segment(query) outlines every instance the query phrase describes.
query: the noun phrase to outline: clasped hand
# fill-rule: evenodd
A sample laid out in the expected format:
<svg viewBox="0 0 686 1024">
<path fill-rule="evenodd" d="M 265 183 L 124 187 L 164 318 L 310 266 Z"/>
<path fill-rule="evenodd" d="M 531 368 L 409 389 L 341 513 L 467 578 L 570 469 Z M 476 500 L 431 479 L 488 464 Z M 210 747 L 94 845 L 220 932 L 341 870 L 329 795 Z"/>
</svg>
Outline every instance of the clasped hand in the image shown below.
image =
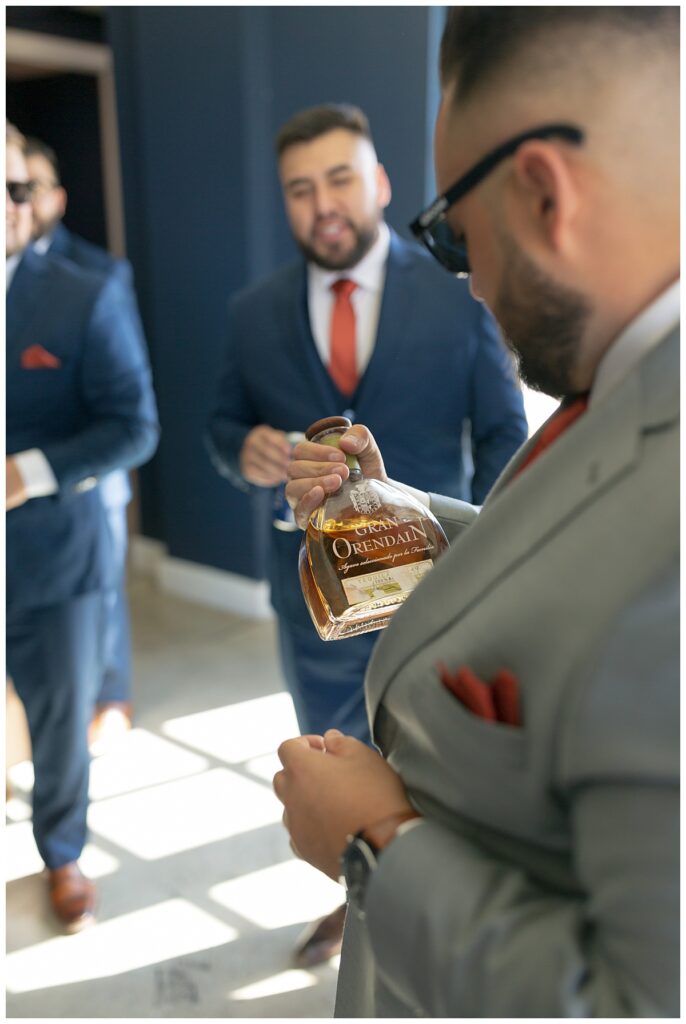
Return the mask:
<svg viewBox="0 0 686 1024">
<path fill-rule="evenodd" d="M 273 778 L 275 794 L 284 805 L 284 823 L 291 837 L 291 844 L 296 854 L 335 880 L 339 879 L 341 872 L 341 857 L 347 843 L 347 837 L 392 815 L 413 810 L 400 777 L 379 754 L 358 740 L 332 729 L 323 736 L 302 736 L 283 742 L 277 752 L 283 768 Z"/>
</svg>

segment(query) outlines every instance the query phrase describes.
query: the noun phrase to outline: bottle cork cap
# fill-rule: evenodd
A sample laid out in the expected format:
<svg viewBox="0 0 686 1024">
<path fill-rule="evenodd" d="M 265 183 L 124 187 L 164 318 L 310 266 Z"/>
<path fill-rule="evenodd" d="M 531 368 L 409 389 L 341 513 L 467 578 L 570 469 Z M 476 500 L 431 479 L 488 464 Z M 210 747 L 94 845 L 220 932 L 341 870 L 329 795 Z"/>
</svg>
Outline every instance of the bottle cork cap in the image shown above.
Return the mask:
<svg viewBox="0 0 686 1024">
<path fill-rule="evenodd" d="M 336 429 L 344 431 L 352 426 L 351 420 L 346 417 L 340 416 L 333 416 L 321 419 L 310 425 L 305 434 L 307 440 L 312 442 L 316 435 L 325 431 Z"/>
</svg>

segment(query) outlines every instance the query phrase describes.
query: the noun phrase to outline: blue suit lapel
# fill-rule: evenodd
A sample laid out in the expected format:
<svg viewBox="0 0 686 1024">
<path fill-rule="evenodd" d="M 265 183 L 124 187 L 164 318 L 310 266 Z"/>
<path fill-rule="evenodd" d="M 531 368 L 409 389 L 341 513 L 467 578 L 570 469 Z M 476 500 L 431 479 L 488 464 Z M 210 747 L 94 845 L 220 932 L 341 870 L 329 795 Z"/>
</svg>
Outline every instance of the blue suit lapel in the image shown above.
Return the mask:
<svg viewBox="0 0 686 1024">
<path fill-rule="evenodd" d="M 332 410 L 329 414 L 333 415 L 335 410 L 345 407 L 347 400 L 337 389 L 318 353 L 311 329 L 307 297 L 307 278 L 306 263 L 294 269 L 295 278 L 288 289 L 290 329 L 285 330 L 285 344 L 289 347 L 289 357 L 302 367 L 303 373 L 309 379 L 313 393 L 323 409 Z"/>
<path fill-rule="evenodd" d="M 42 308 L 42 293 L 47 284 L 48 270 L 44 258 L 35 253 L 27 249 L 17 269 L 7 294 L 6 307 L 6 337 L 8 354 L 18 349 L 26 336 L 31 324 Z"/>
<path fill-rule="evenodd" d="M 56 227 L 52 237 L 49 252 L 53 254 L 60 254 L 70 259 L 70 251 L 72 243 L 70 234 L 61 222 Z"/>
</svg>

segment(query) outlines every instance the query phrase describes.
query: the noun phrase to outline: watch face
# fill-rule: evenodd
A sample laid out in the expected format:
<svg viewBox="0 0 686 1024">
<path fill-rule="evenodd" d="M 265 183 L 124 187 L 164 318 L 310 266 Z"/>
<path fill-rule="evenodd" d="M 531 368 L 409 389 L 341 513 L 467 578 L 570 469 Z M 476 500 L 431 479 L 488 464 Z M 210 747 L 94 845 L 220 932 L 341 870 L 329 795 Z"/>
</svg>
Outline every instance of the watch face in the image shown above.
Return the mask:
<svg viewBox="0 0 686 1024">
<path fill-rule="evenodd" d="M 358 909 L 362 910 L 369 876 L 376 866 L 376 855 L 368 843 L 357 835 L 350 843 L 346 849 L 344 857 L 344 874 L 349 897 Z"/>
</svg>

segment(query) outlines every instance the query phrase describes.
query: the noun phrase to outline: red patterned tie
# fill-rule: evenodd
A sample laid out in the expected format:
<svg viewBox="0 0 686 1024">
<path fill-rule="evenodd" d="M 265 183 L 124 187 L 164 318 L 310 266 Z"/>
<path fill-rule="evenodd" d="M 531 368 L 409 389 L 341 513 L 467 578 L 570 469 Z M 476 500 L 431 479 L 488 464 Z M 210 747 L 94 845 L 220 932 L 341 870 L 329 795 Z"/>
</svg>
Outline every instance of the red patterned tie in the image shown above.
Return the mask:
<svg viewBox="0 0 686 1024">
<path fill-rule="evenodd" d="M 335 296 L 331 322 L 331 342 L 329 371 L 340 392 L 349 396 L 354 392 L 358 382 L 356 347 L 356 326 L 355 313 L 351 300 L 352 293 L 357 286 L 354 282 L 348 279 L 340 279 L 331 286 Z"/>
<path fill-rule="evenodd" d="M 575 420 L 586 411 L 589 396 L 585 395 L 567 403 L 563 403 L 544 428 L 535 445 L 530 451 L 524 461 L 518 468 L 516 476 L 526 468 L 566 430 L 570 427 Z"/>
</svg>

